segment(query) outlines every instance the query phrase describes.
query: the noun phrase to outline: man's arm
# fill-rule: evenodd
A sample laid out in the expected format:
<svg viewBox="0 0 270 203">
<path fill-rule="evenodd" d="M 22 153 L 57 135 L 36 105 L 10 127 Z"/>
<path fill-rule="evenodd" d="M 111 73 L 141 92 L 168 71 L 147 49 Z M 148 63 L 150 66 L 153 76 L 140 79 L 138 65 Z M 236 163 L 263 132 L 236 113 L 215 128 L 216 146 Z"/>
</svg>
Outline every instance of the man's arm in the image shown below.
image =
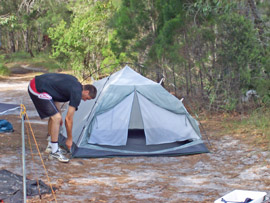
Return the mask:
<svg viewBox="0 0 270 203">
<path fill-rule="evenodd" d="M 66 145 L 70 151 L 72 144 L 72 133 L 73 121 L 73 117 L 76 109 L 74 108 L 76 107 L 70 106 L 68 108 L 67 116 L 66 114 L 65 121 L 65 125 L 67 133 L 67 136 Z"/>
</svg>

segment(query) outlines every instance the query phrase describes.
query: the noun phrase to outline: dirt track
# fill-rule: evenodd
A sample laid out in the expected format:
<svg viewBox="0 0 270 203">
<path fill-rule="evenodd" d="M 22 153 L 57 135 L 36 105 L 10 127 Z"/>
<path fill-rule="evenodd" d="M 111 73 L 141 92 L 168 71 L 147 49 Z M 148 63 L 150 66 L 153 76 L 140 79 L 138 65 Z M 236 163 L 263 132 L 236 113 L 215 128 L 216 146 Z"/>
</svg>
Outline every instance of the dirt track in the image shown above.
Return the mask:
<svg viewBox="0 0 270 203">
<path fill-rule="evenodd" d="M 48 160 L 48 155 L 43 152 L 46 146 L 46 137 L 47 131 L 46 122 L 39 119 L 29 98 L 27 92 L 28 81 L 32 78 L 33 74 L 28 72 L 7 78 L 0 78 L 0 102 L 17 103 L 22 103 L 26 106 L 29 117 L 47 169 L 53 185 L 57 187 L 56 196 L 57 202 L 94 202 L 119 203 L 152 202 L 156 203 L 196 202 L 213 202 L 223 195 L 236 189 L 263 191 L 270 194 L 270 152 L 262 150 L 244 142 L 238 137 L 231 135 L 218 136 L 218 126 L 223 122 L 210 117 L 208 121 L 203 121 L 211 143 L 211 153 L 179 157 L 144 157 L 122 158 L 80 159 L 72 159 L 70 163 L 66 164 Z M 18 115 L 7 115 L 0 118 L 9 120 L 13 125 L 16 132 L 7 134 L 0 134 L 0 168 L 22 175 L 21 158 L 21 130 L 20 119 Z M 27 177 L 31 179 L 40 179 L 48 183 L 44 170 L 36 150 L 34 150 L 34 161 L 32 161 L 29 145 L 27 145 L 26 151 Z M 44 195 L 40 201 L 37 197 L 32 198 L 31 202 L 49 202 L 53 200 L 53 195 Z"/>
</svg>

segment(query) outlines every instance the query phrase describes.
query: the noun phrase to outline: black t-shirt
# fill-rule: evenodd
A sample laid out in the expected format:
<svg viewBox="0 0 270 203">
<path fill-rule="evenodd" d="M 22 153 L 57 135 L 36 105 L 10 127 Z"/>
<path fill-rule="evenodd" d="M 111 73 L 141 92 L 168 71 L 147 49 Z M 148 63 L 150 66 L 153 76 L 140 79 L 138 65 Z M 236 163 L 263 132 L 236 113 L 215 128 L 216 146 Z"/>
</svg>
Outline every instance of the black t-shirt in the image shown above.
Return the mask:
<svg viewBox="0 0 270 203">
<path fill-rule="evenodd" d="M 69 105 L 74 107 L 77 109 L 80 103 L 82 96 L 82 87 L 81 83 L 78 82 L 77 78 L 71 75 L 66 74 L 54 73 L 48 73 L 35 77 L 36 88 L 38 92 L 43 93 L 41 92 L 45 92 L 47 93 L 52 97 L 54 101 L 61 102 L 66 102 L 70 100 Z"/>
</svg>

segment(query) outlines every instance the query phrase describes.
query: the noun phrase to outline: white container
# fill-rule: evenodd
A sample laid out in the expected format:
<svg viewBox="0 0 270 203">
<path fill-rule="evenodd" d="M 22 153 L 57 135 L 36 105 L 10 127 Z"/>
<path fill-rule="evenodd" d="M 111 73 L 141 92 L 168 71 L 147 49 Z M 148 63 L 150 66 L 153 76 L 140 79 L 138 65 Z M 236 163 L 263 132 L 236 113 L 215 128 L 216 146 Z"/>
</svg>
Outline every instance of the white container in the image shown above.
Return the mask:
<svg viewBox="0 0 270 203">
<path fill-rule="evenodd" d="M 246 198 L 249 198 L 253 200 L 248 203 L 261 203 L 263 202 L 265 197 L 268 194 L 265 192 L 254 191 L 240 190 L 235 190 L 231 192 L 216 200 L 214 203 L 224 203 L 227 201 L 229 203 L 238 202 L 242 203 L 245 202 Z M 222 197 L 225 200 L 225 201 L 222 201 Z"/>
</svg>

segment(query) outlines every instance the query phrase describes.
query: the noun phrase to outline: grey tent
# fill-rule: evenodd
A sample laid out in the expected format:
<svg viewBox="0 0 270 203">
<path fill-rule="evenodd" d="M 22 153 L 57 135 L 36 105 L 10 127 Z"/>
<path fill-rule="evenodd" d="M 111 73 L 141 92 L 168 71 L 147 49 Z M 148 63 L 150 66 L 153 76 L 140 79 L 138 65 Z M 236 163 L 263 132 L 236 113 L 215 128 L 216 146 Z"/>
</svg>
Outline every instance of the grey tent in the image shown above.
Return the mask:
<svg viewBox="0 0 270 203">
<path fill-rule="evenodd" d="M 20 109 L 20 105 L 12 104 L 4 103 L 0 103 L 0 115 L 3 115 L 8 114 L 16 110 Z"/>
<path fill-rule="evenodd" d="M 96 99 L 84 102 L 82 101 L 74 116 L 73 135 L 73 142 L 72 157 L 102 157 L 125 156 L 165 156 L 195 154 L 209 152 L 202 140 L 198 123 L 187 111 L 181 101 L 172 95 L 159 84 L 143 76 L 127 66 L 115 73 L 94 83 L 98 91 Z M 67 136 L 64 126 L 60 134 L 60 143 L 63 145 Z"/>
</svg>

